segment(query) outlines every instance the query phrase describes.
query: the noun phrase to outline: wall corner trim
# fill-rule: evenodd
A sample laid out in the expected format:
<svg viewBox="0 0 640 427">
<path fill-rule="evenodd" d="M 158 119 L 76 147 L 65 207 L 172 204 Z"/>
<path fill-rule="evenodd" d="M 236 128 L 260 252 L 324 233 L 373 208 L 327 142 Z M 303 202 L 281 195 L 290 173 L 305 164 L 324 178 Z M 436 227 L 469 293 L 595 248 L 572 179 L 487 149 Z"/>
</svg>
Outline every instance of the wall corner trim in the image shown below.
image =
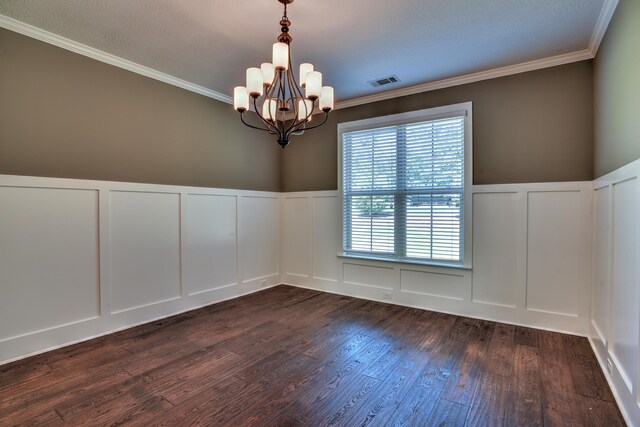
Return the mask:
<svg viewBox="0 0 640 427">
<path fill-rule="evenodd" d="M 615 11 L 619 3 L 619 0 L 605 0 L 590 42 L 588 50 L 592 53 L 593 57 L 596 56 L 600 45 L 605 35 Z"/>
</svg>

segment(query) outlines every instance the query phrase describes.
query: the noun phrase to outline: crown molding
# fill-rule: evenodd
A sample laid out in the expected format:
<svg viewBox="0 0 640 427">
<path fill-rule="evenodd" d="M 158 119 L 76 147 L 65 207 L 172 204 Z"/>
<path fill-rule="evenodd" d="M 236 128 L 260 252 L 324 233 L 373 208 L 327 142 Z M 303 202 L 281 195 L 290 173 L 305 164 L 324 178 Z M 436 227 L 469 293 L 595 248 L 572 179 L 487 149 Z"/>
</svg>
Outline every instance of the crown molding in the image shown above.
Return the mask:
<svg viewBox="0 0 640 427">
<path fill-rule="evenodd" d="M 234 103 L 232 97 L 220 93 L 204 87 L 173 76 L 96 49 L 41 29 L 6 16 L 0 14 L 0 27 L 10 30 L 79 54 L 156 80 L 230 104 Z"/>
<path fill-rule="evenodd" d="M 496 78 L 552 67 L 594 58 L 603 39 L 618 4 L 620 0 L 605 0 L 592 35 L 588 48 L 584 50 L 503 67 L 426 83 L 409 87 L 351 99 L 336 103 L 335 109 L 341 109 L 426 92 Z M 233 105 L 232 97 L 204 87 L 99 50 L 52 33 L 0 14 L 0 26 L 13 31 L 88 57 L 150 78 L 194 92 Z"/>
<path fill-rule="evenodd" d="M 594 29 L 588 48 L 584 50 L 541 59 L 490 70 L 455 77 L 390 91 L 347 100 L 336 103 L 336 109 L 342 109 L 374 102 L 386 100 L 455 86 L 537 70 L 595 58 L 600 45 L 605 35 L 614 13 L 620 0 L 605 0 Z"/>
<path fill-rule="evenodd" d="M 340 109 L 411 95 L 481 81 L 547 68 L 590 59 L 594 57 L 590 50 L 586 49 L 585 50 L 527 62 L 455 77 L 431 82 L 423 84 L 347 100 L 336 103 L 336 109 Z"/>
<path fill-rule="evenodd" d="M 605 35 L 620 0 L 605 0 L 590 42 L 589 49 L 593 54 L 594 58 L 598 51 L 600 45 Z"/>
</svg>

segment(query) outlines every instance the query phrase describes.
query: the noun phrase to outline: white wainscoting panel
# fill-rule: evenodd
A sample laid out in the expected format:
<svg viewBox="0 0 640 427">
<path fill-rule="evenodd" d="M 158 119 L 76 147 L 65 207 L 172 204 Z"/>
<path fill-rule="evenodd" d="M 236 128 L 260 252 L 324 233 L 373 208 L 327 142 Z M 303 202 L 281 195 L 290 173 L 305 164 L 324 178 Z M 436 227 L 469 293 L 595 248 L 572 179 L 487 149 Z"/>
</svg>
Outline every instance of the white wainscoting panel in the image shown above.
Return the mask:
<svg viewBox="0 0 640 427">
<path fill-rule="evenodd" d="M 577 296 L 584 292 L 585 278 L 584 273 L 587 269 L 583 255 L 580 249 L 585 232 L 580 220 L 580 191 L 549 191 L 545 192 L 529 192 L 528 197 L 528 241 L 527 286 L 527 309 L 578 317 L 580 300 Z"/>
<path fill-rule="evenodd" d="M 592 264 L 593 278 L 590 340 L 601 367 L 607 378 L 626 421 L 631 426 L 640 426 L 640 160 L 629 164 L 594 181 L 593 221 L 593 236 L 594 242 Z"/>
<path fill-rule="evenodd" d="M 112 182 L 0 175 L 0 364 L 34 354 L 249 293 L 281 283 L 279 268 L 280 258 L 279 193 Z"/>
<path fill-rule="evenodd" d="M 284 264 L 284 271 L 292 275 L 306 276 L 310 271 L 312 264 L 312 243 L 311 208 L 309 199 L 306 197 L 299 197 L 297 198 L 286 198 L 285 201 L 283 211 L 284 216 L 283 220 L 286 225 L 284 240 L 285 249 Z"/>
<path fill-rule="evenodd" d="M 338 260 L 336 256 L 341 245 L 340 238 L 341 220 L 339 200 L 336 195 L 312 197 L 313 205 L 313 274 L 314 278 L 327 281 L 338 281 Z"/>
<path fill-rule="evenodd" d="M 519 194 L 515 192 L 505 193 L 477 193 L 473 195 L 473 248 L 474 254 L 473 277 L 473 302 L 516 308 L 518 301 L 518 293 L 521 288 L 521 278 L 519 274 L 519 260 L 523 255 L 520 241 L 523 240 L 523 234 L 518 232 L 518 202 Z"/>
<path fill-rule="evenodd" d="M 98 192 L 94 190 L 54 188 L 30 188 L 3 186 L 0 180 L 0 346 L 12 338 L 90 319 L 99 316 L 98 237 Z"/>
<path fill-rule="evenodd" d="M 341 257 L 341 208 L 337 191 L 278 193 L 0 175 L 0 364 L 16 359 L 259 290 L 282 282 L 357 297 L 590 336 L 594 350 L 629 424 L 640 426 L 640 220 L 640 159 L 591 183 L 574 182 L 560 183 L 487 185 L 473 186 L 473 269 L 454 268 Z"/>
<path fill-rule="evenodd" d="M 112 314 L 181 297 L 180 212 L 180 194 L 141 192 L 112 191 L 110 202 L 110 230 L 111 289 Z"/>
<path fill-rule="evenodd" d="M 446 272 L 441 272 L 425 271 L 406 269 L 400 269 L 400 292 L 432 297 L 463 301 L 467 296 L 468 287 L 464 280 L 465 274 L 456 270 L 452 269 Z"/>
<path fill-rule="evenodd" d="M 195 194 L 188 194 L 186 203 L 187 217 L 187 229 L 184 238 L 186 255 L 183 263 L 185 292 L 191 295 L 210 291 L 237 283 L 237 197 L 233 195 Z"/>
<path fill-rule="evenodd" d="M 639 262 L 635 229 L 638 225 L 639 218 L 637 206 L 638 202 L 638 185 L 636 177 L 613 185 L 613 193 L 614 205 L 612 270 L 613 276 L 613 302 L 611 336 L 611 355 L 615 360 L 620 373 L 628 388 L 631 393 L 638 371 L 638 360 L 640 309 L 637 277 L 636 273 Z"/>
<path fill-rule="evenodd" d="M 393 290 L 393 283 L 397 281 L 395 277 L 394 268 L 388 267 L 376 266 L 348 263 L 343 263 L 344 279 L 344 283 L 348 285 L 353 285 L 369 287 L 384 290 Z"/>
<path fill-rule="evenodd" d="M 610 256 L 611 252 L 610 243 L 611 239 L 610 235 L 611 211 L 611 192 L 609 186 L 594 190 L 593 229 L 593 254 L 592 275 L 591 306 L 591 323 L 597 338 L 601 345 L 606 347 L 607 343 L 606 332 L 609 328 L 611 287 L 609 279 L 610 275 Z"/>
<path fill-rule="evenodd" d="M 269 277 L 279 275 L 279 247 L 280 243 L 279 196 L 245 196 L 240 199 L 241 207 L 240 213 L 241 223 L 242 261 L 243 281 L 262 280 Z"/>
<path fill-rule="evenodd" d="M 297 268 L 289 263 L 283 274 L 283 282 L 293 285 L 410 306 L 585 335 L 588 329 L 590 274 L 589 268 L 592 182 L 570 182 L 564 183 L 518 184 L 473 186 L 473 268 L 469 269 L 375 260 L 341 256 L 341 209 L 338 191 L 288 193 L 282 197 L 284 207 L 300 206 L 299 212 L 305 212 L 303 198 L 312 204 L 311 225 L 312 266 L 301 261 Z M 300 226 L 309 220 L 305 219 L 292 224 L 283 221 L 284 235 L 309 236 Z M 299 241 L 297 245 L 285 245 L 285 258 L 291 261 L 295 259 L 286 253 L 291 248 L 305 247 Z M 334 274 L 333 265 L 338 266 Z"/>
</svg>

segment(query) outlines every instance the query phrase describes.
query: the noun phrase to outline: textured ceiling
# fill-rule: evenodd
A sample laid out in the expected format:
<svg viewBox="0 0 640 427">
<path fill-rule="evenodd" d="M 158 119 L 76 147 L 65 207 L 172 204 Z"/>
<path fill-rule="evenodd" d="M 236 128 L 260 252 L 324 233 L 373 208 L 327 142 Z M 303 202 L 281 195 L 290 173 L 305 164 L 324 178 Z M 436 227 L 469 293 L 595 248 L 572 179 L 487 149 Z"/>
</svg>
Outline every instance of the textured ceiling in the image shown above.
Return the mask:
<svg viewBox="0 0 640 427">
<path fill-rule="evenodd" d="M 337 99 L 344 100 L 429 82 L 587 49 L 605 0 L 296 0 L 290 7 L 293 60 L 295 64 L 311 62 L 324 74 L 324 83 L 335 86 Z M 270 60 L 271 45 L 279 33 L 278 22 L 282 13 L 281 4 L 273 0 L 0 0 L 0 14 L 119 57 L 230 96 L 233 86 L 244 84 L 244 69 Z M 375 89 L 366 82 L 391 74 L 397 75 L 402 83 Z"/>
</svg>

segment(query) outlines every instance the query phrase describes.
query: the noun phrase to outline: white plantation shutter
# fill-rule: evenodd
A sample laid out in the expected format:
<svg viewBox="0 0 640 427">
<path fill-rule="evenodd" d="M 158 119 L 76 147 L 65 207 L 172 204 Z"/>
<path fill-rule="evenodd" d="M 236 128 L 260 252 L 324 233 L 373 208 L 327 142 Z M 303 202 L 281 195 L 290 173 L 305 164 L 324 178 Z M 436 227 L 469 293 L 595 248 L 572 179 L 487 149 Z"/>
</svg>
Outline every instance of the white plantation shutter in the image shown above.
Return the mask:
<svg viewBox="0 0 640 427">
<path fill-rule="evenodd" d="M 465 113 L 458 112 L 450 117 L 342 133 L 343 183 L 343 251 L 348 254 L 358 254 L 392 258 L 453 263 L 463 263 L 464 254 Z"/>
</svg>

